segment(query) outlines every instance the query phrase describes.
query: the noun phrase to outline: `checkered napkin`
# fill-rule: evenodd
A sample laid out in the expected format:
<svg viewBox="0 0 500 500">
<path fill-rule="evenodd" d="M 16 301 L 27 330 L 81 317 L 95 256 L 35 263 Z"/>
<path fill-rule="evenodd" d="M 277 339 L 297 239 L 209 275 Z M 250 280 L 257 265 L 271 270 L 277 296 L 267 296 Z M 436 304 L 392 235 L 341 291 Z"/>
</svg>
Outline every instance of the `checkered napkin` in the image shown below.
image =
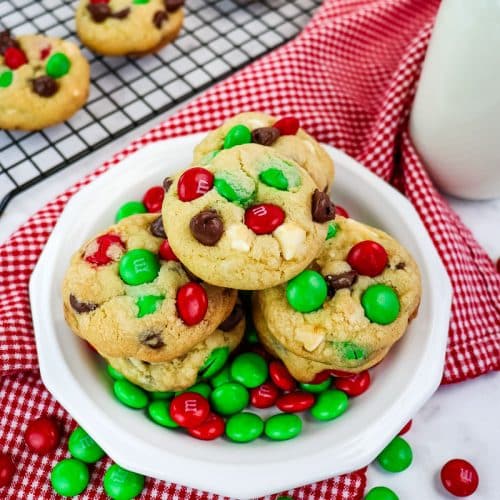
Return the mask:
<svg viewBox="0 0 500 500">
<path fill-rule="evenodd" d="M 298 38 L 212 88 L 177 114 L 138 139 L 95 172 L 61 195 L 28 220 L 0 249 L 0 373 L 2 377 L 0 397 L 0 451 L 11 453 L 19 471 L 10 488 L 0 492 L 1 498 L 37 499 L 56 498 L 49 487 L 49 473 L 53 465 L 65 456 L 65 443 L 53 454 L 42 457 L 32 455 L 22 443 L 22 434 L 29 420 L 43 414 L 56 416 L 65 427 L 66 435 L 76 424 L 43 387 L 39 375 L 29 307 L 28 280 L 43 247 L 66 203 L 79 189 L 144 145 L 157 141 L 213 128 L 233 114 L 247 110 L 263 110 L 278 116 L 294 115 L 318 139 L 342 149 L 385 180 L 399 187 L 413 204 L 424 222 L 450 276 L 454 291 L 449 339 L 443 383 L 457 382 L 500 368 L 500 278 L 490 260 L 468 230 L 435 189 L 413 147 L 407 129 L 408 114 L 439 0 L 326 0 L 314 18 Z M 355 500 L 362 497 L 365 484 L 365 474 L 364 470 L 286 492 L 295 498 Z M 142 498 L 206 499 L 214 496 L 176 485 L 149 479 Z M 110 461 L 103 461 L 93 468 L 91 484 L 80 497 L 87 499 L 105 498 L 100 481 Z"/>
</svg>

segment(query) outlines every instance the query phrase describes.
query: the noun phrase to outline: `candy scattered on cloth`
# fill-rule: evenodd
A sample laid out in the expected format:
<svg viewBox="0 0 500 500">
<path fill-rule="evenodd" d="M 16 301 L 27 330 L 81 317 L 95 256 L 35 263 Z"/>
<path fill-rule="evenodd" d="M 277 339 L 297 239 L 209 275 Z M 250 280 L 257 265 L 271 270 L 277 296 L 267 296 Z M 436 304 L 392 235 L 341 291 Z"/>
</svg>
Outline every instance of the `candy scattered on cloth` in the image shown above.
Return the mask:
<svg viewBox="0 0 500 500">
<path fill-rule="evenodd" d="M 319 140 L 335 145 L 357 159 L 378 175 L 400 187 L 419 212 L 446 266 L 454 288 L 453 312 L 443 383 L 457 382 L 500 368 L 500 314 L 497 301 L 500 279 L 491 260 L 433 186 L 408 137 L 406 122 L 439 0 L 397 0 L 377 1 L 326 0 L 312 21 L 298 38 L 212 88 L 181 111 L 133 143 L 96 171 L 53 201 L 27 221 L 0 249 L 0 368 L 0 404 L 2 419 L 0 450 L 9 453 L 18 470 L 23 470 L 1 494 L 5 500 L 28 497 L 50 499 L 48 477 L 53 464 L 67 456 L 61 446 L 45 458 L 26 452 L 20 437 L 29 421 L 42 415 L 54 415 L 62 425 L 65 437 L 76 424 L 45 389 L 40 381 L 29 308 L 28 281 L 40 253 L 66 203 L 76 191 L 131 153 L 152 142 L 215 128 L 226 118 L 240 111 L 261 109 L 279 116 L 297 116 L 305 128 Z M 366 481 L 364 470 L 303 487 L 283 494 L 308 499 L 361 499 Z M 200 499 L 200 493 L 185 487 L 148 478 L 144 493 L 150 498 L 177 496 L 182 499 Z M 94 469 L 91 483 L 81 498 L 98 500 L 107 498 L 101 487 L 103 474 L 111 463 L 107 458 Z"/>
</svg>

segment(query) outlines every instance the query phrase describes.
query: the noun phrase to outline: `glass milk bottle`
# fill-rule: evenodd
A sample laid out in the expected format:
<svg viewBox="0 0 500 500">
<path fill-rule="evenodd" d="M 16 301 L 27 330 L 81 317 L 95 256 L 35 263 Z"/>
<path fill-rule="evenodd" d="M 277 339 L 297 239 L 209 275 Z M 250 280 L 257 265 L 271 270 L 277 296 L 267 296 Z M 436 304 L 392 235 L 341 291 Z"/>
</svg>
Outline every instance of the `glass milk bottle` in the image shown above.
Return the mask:
<svg viewBox="0 0 500 500">
<path fill-rule="evenodd" d="M 449 194 L 464 198 L 481 199 L 500 197 L 500 0 L 443 0 L 438 14 L 421 75 L 410 119 L 410 131 L 412 139 L 429 172 L 440 189 Z"/>
</svg>

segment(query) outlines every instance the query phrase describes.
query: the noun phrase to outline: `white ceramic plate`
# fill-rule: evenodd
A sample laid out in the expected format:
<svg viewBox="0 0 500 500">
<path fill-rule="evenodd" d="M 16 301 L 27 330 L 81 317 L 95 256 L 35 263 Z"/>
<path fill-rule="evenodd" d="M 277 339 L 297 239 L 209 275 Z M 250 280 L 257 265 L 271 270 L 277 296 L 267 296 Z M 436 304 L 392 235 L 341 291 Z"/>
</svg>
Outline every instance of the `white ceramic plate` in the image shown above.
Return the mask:
<svg viewBox="0 0 500 500">
<path fill-rule="evenodd" d="M 280 443 L 261 439 L 249 444 L 239 445 L 222 439 L 212 442 L 198 441 L 180 432 L 169 431 L 149 421 L 142 411 L 134 411 L 119 404 L 111 394 L 111 382 L 104 372 L 102 365 L 84 344 L 70 332 L 64 321 L 60 293 L 62 280 L 71 255 L 85 240 L 110 225 L 119 206 L 126 201 L 139 198 L 149 186 L 161 183 L 163 178 L 189 165 L 194 147 L 201 139 L 200 134 L 153 144 L 128 157 L 74 196 L 67 205 L 48 241 L 31 278 L 30 289 L 32 311 L 42 379 L 51 393 L 103 448 L 110 457 L 125 468 L 147 475 L 220 494 L 242 498 L 254 497 L 291 488 L 357 469 L 371 462 L 387 443 L 430 397 L 439 385 L 442 373 L 450 312 L 451 288 L 448 277 L 425 229 L 411 204 L 395 190 L 339 150 L 326 147 L 337 165 L 333 199 L 347 208 L 353 217 L 381 228 L 395 237 L 412 252 L 422 271 L 423 293 L 419 313 L 407 333 L 382 364 L 372 370 L 372 386 L 366 394 L 350 401 L 350 408 L 340 419 L 328 423 L 314 422 L 304 415 L 304 430 L 298 438 Z"/>
</svg>

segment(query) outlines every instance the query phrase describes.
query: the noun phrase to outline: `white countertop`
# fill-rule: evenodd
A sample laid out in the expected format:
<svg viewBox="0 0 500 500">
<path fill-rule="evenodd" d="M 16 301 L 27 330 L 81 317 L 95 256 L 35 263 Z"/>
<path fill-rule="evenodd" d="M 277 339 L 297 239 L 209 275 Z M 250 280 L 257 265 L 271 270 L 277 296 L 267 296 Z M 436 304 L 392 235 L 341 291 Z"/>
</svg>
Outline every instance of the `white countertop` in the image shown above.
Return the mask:
<svg viewBox="0 0 500 500">
<path fill-rule="evenodd" d="M 442 465 L 451 458 L 463 458 L 470 461 L 477 468 L 480 478 L 479 489 L 471 498 L 479 500 L 500 500 L 500 487 L 498 465 L 500 461 L 500 373 L 492 373 L 471 381 L 441 388 L 413 419 L 412 429 L 405 436 L 413 448 L 414 462 L 408 470 L 396 475 L 385 472 L 375 465 L 370 465 L 368 472 L 368 488 L 378 485 L 384 485 L 394 490 L 402 500 L 427 500 L 456 498 L 446 493 L 440 485 L 439 474 Z M 11 233 L 31 215 L 58 194 L 111 157 L 113 153 L 121 150 L 133 139 L 149 129 L 160 120 L 156 119 L 137 129 L 14 198 L 0 218 L 0 242 L 5 241 Z M 490 201 L 476 202 L 449 199 L 451 204 L 494 260 L 500 257 L 500 199 Z"/>
</svg>

